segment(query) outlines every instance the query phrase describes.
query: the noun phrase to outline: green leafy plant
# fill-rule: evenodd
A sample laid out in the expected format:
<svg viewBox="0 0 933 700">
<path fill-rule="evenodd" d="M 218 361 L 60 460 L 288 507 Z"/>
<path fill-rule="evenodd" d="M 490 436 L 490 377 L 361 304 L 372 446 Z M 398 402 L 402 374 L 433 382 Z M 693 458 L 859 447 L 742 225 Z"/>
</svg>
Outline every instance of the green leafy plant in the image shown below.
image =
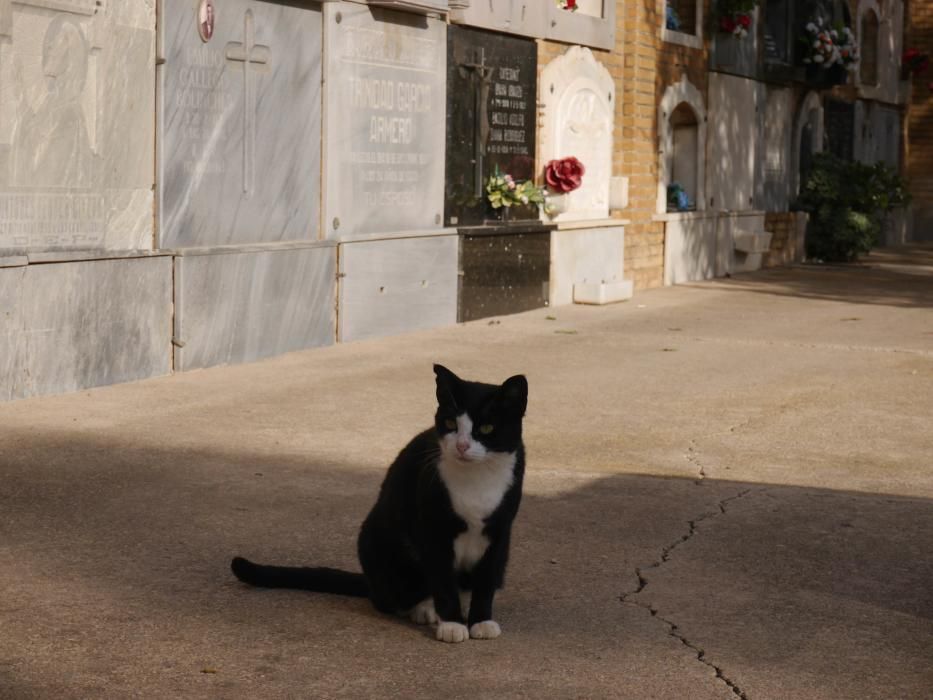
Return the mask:
<svg viewBox="0 0 933 700">
<path fill-rule="evenodd" d="M 801 189 L 798 205 L 811 214 L 811 220 L 807 235 L 807 257 L 827 262 L 849 262 L 870 251 L 877 243 L 883 216 L 896 207 L 905 205 L 911 200 L 905 181 L 893 170 L 882 163 L 870 165 L 847 161 L 829 153 L 815 154 L 812 166 Z"/>
</svg>

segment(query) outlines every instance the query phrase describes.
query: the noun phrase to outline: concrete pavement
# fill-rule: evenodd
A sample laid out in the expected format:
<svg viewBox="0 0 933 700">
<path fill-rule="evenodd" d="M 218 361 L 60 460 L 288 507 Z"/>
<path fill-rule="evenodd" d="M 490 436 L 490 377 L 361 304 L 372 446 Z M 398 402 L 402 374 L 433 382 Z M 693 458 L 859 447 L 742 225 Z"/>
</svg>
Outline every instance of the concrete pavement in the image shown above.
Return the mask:
<svg viewBox="0 0 933 700">
<path fill-rule="evenodd" d="M 404 336 L 303 352 L 251 365 L 209 370 L 71 395 L 0 404 L 0 697 L 5 698 L 436 698 L 920 698 L 933 696 L 933 316 L 933 247 L 877 252 L 857 266 L 795 268 L 640 293 L 629 303 L 603 308 L 557 308 Z M 432 420 L 434 360 L 466 377 L 494 381 L 522 371 L 530 382 L 527 493 L 516 526 L 508 583 L 496 602 L 503 635 L 497 641 L 444 645 L 423 628 L 377 615 L 364 601 L 297 592 L 255 590 L 235 582 L 226 567 L 233 554 L 286 563 L 315 563 L 355 568 L 353 540 L 389 462 L 408 438 Z"/>
</svg>

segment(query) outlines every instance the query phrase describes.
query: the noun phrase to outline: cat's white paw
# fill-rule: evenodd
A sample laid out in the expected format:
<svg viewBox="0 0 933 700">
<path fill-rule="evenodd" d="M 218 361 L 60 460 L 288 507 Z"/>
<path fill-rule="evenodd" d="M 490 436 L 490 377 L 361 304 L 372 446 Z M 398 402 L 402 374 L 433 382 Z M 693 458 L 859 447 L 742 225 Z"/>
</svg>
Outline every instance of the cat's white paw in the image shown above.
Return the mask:
<svg viewBox="0 0 933 700">
<path fill-rule="evenodd" d="M 459 643 L 467 640 L 470 636 L 469 631 L 466 625 L 456 622 L 441 622 L 438 626 L 436 635 L 438 640 L 450 643 Z"/>
<path fill-rule="evenodd" d="M 480 622 L 476 623 L 471 626 L 469 632 L 471 638 L 476 639 L 494 639 L 501 635 L 501 629 L 497 622 L 490 620 Z"/>
<path fill-rule="evenodd" d="M 415 624 L 427 625 L 437 623 L 438 619 L 432 598 L 428 598 L 415 606 L 409 613 L 410 618 Z"/>
</svg>

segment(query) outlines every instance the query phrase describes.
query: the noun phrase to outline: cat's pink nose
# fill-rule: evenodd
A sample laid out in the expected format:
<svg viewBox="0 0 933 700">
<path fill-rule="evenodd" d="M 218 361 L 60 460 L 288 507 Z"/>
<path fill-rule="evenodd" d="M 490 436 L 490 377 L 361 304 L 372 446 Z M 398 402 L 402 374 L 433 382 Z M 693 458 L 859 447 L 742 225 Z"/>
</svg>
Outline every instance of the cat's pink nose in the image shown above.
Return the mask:
<svg viewBox="0 0 933 700">
<path fill-rule="evenodd" d="M 467 440 L 458 439 L 456 443 L 456 448 L 462 457 L 468 450 L 470 446 L 470 442 Z"/>
</svg>

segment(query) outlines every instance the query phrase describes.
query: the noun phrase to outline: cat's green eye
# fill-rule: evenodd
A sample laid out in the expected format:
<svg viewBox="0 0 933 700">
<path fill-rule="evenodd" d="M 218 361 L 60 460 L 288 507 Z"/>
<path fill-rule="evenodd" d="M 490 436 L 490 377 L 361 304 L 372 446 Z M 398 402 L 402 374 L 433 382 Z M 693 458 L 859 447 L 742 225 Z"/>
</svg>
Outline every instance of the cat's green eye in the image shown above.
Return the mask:
<svg viewBox="0 0 933 700">
<path fill-rule="evenodd" d="M 485 424 L 480 426 L 480 434 L 487 435 L 493 432 L 494 427 L 489 424 Z"/>
<path fill-rule="evenodd" d="M 446 419 L 448 420 L 445 420 L 445 427 L 451 430 L 455 430 L 457 428 L 457 424 L 455 420 L 450 419 Z"/>
</svg>

